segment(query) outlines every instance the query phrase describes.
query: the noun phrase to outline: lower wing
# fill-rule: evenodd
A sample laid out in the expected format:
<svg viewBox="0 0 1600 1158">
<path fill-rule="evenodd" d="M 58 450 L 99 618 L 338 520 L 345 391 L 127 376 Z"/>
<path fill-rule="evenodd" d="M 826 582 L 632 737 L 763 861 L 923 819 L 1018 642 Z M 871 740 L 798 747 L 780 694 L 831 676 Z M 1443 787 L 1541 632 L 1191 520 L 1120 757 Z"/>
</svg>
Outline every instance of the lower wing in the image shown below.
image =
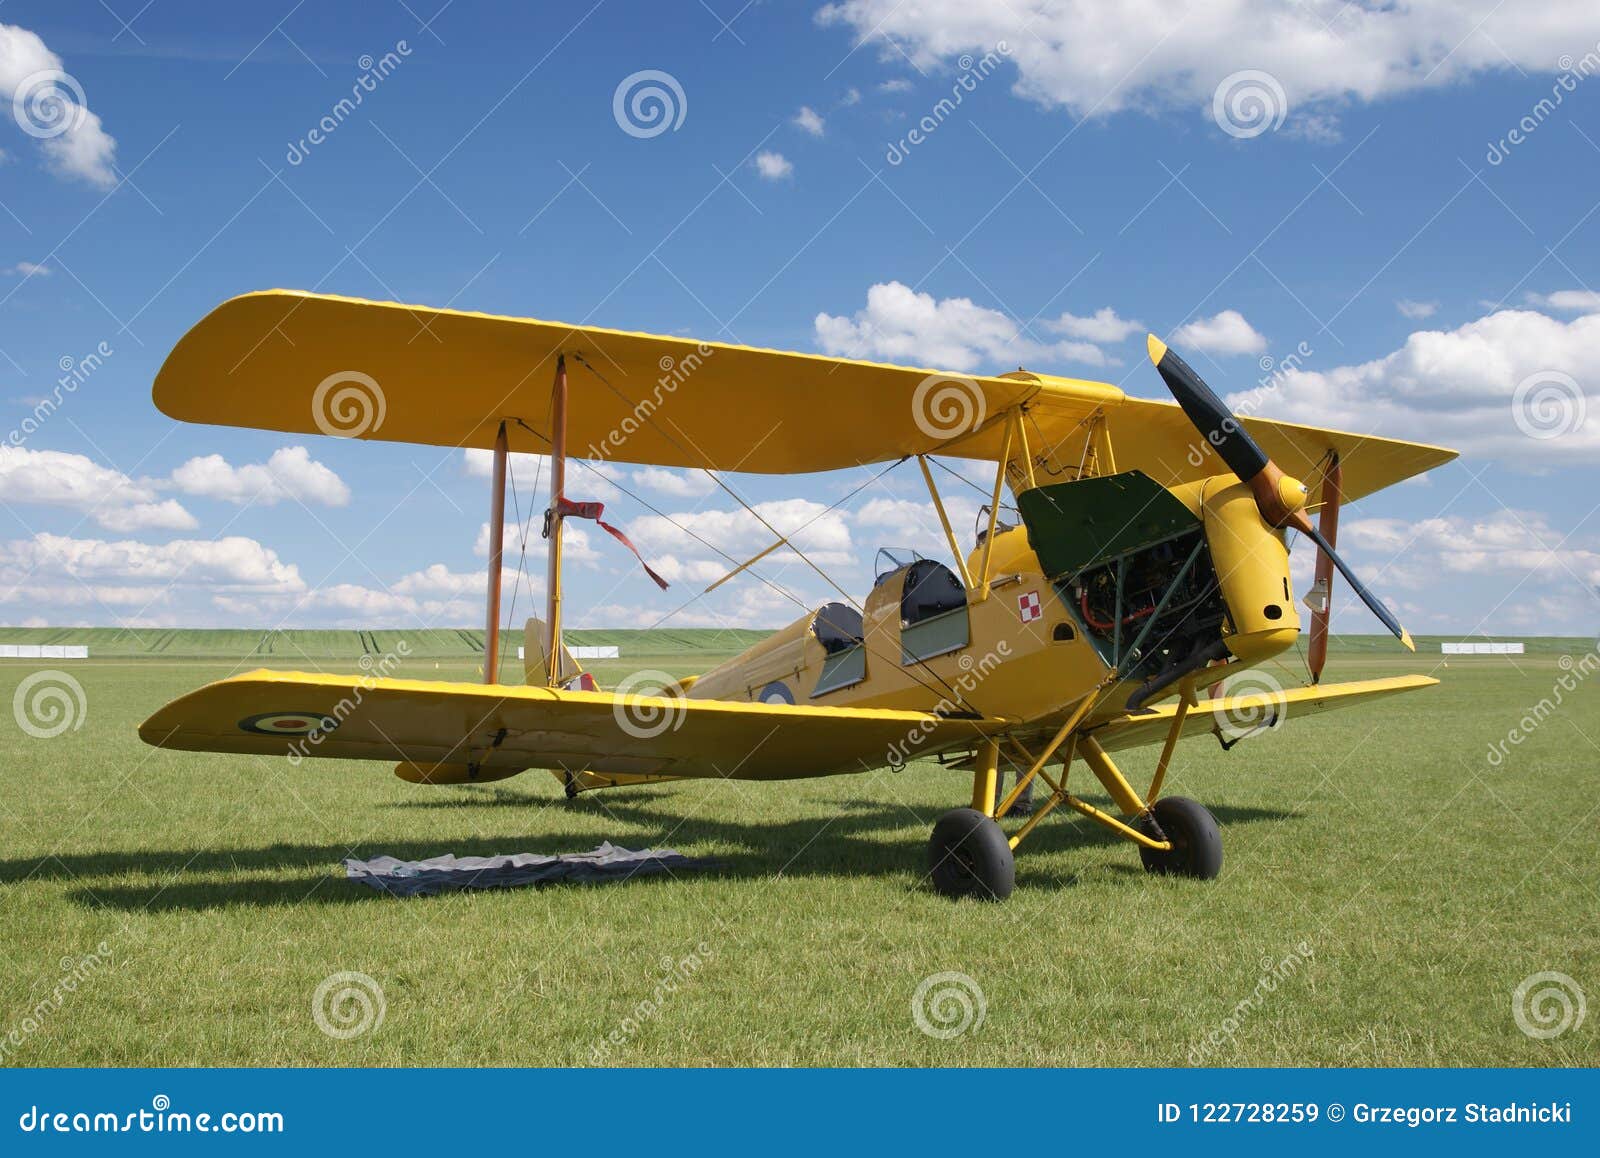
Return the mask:
<svg viewBox="0 0 1600 1158">
<path fill-rule="evenodd" d="M 1277 692 L 1201 700 L 1189 709 L 1182 728 L 1183 737 L 1215 732 L 1229 739 L 1241 737 L 1255 730 L 1273 727 L 1284 720 L 1331 711 L 1379 697 L 1436 685 L 1440 681 L 1420 674 L 1345 683 L 1300 687 Z M 1138 714 L 1119 717 L 1093 729 L 1090 733 L 1107 751 L 1163 742 L 1168 734 L 1179 705 L 1174 701 Z"/>
<path fill-rule="evenodd" d="M 669 696 L 626 696 L 528 686 L 484 685 L 260 670 L 214 683 L 169 703 L 138 729 L 143 741 L 158 747 L 195 751 L 396 761 L 403 778 L 436 782 L 497 778 L 528 768 L 647 776 L 785 779 L 867 770 L 963 744 L 1006 727 L 1001 719 L 952 718 L 917 712 L 694 700 Z"/>
</svg>

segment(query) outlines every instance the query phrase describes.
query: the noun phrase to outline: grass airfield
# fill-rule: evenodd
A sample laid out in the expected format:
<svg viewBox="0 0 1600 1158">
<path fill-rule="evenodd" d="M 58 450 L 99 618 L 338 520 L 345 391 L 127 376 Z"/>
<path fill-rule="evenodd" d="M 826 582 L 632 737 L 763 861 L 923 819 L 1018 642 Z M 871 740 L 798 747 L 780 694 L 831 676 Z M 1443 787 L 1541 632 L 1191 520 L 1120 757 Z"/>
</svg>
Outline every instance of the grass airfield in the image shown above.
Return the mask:
<svg viewBox="0 0 1600 1158">
<path fill-rule="evenodd" d="M 968 777 L 932 765 L 790 784 L 698 783 L 596 793 L 569 803 L 543 771 L 480 787 L 425 788 L 398 781 L 386 765 L 160 752 L 139 742 L 135 726 L 162 703 L 205 682 L 257 666 L 357 672 L 360 654 L 393 646 L 386 633 L 89 633 L 5 631 L 6 642 L 89 642 L 90 661 L 0 660 L 0 694 L 42 668 L 67 670 L 86 692 L 81 727 L 48 739 L 5 728 L 0 857 L 0 1039 L 4 1065 L 702 1065 L 1600 1065 L 1600 1013 L 1549 1041 L 1524 1035 L 1512 1015 L 1512 992 L 1532 973 L 1560 971 L 1600 1002 L 1600 673 L 1585 680 L 1497 764 L 1487 755 L 1593 643 L 1535 640 L 1524 657 L 1441 657 L 1433 640 L 1412 657 L 1373 637 L 1337 640 L 1326 681 L 1429 671 L 1443 686 L 1320 718 L 1294 719 L 1225 753 L 1208 738 L 1181 747 L 1167 790 L 1206 802 L 1224 827 L 1224 875 L 1210 883 L 1147 877 L 1133 847 L 1062 808 L 1018 852 L 1018 891 L 1006 905 L 950 904 L 923 882 L 925 843 L 936 816 L 967 801 Z M 506 890 L 397 900 L 344 880 L 343 857 L 584 851 L 603 840 L 719 858 L 720 870 L 617 884 Z M 620 643 L 625 658 L 594 665 L 604 687 L 643 667 L 683 674 L 708 668 L 746 643 L 728 632 L 574 633 L 571 643 Z M 983 1020 L 948 1040 L 920 1031 L 911 1004 L 922 979 L 948 970 L 966 974 L 982 992 Z M 353 970 L 381 987 L 382 1020 L 348 1040 L 319 1029 L 312 998 L 325 978 Z M 469 632 L 418 642 L 399 676 L 478 679 Z M 1155 762 L 1151 749 L 1120 760 L 1141 789 Z M 1273 672 L 1286 686 L 1304 680 L 1297 656 Z"/>
</svg>

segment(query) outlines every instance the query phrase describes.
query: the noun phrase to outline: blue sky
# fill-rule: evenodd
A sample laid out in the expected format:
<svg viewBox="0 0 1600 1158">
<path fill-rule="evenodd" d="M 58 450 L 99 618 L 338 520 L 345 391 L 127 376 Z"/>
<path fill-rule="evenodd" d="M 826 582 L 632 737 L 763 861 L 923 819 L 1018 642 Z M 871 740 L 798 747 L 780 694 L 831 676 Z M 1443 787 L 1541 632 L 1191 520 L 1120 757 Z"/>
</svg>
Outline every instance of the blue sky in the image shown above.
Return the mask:
<svg viewBox="0 0 1600 1158">
<path fill-rule="evenodd" d="M 1257 402 L 1257 413 L 1460 446 L 1460 462 L 1348 509 L 1341 544 L 1415 632 L 1585 633 L 1600 627 L 1600 525 L 1595 510 L 1600 418 L 1600 11 L 1591 3 L 1542 3 L 1538 17 L 1495 4 L 1031 3 L 643 4 L 518 6 L 418 3 L 8 2 L 0 15 L 0 323 L 0 424 L 16 433 L 0 460 L 0 622 L 65 624 L 380 626 L 479 622 L 487 489 L 480 462 L 454 451 L 175 425 L 150 405 L 149 384 L 177 338 L 222 299 L 257 288 L 290 287 L 989 372 L 1028 367 L 1113 381 L 1135 396 L 1163 396 L 1141 350 L 1146 328 L 1169 337 L 1224 394 L 1254 389 L 1266 359 L 1299 363 Z M 570 612 L 581 625 L 781 625 L 798 609 L 770 586 L 746 580 L 696 600 L 716 560 L 582 470 L 571 490 L 601 499 L 676 583 L 659 594 L 618 547 L 592 534 L 574 550 Z M 812 522 L 802 540 L 843 584 L 864 592 L 877 545 L 937 545 L 914 468 L 901 468 L 833 513 L 821 513 L 868 474 L 735 480 L 781 526 Z M 766 545 L 760 530 L 702 477 L 629 471 L 617 480 L 742 558 Z M 673 128 L 619 123 L 613 103 L 625 79 L 647 69 L 672 77 Z M 804 603 L 828 590 L 793 558 L 773 557 L 763 574 Z M 64 372 L 104 347 L 98 364 L 43 421 L 28 421 Z M 314 144 L 307 135 L 366 76 L 361 103 Z M 1336 630 L 1377 629 L 1345 596 L 1337 602 Z M 960 518 L 970 523 L 977 494 L 951 480 Z"/>
</svg>

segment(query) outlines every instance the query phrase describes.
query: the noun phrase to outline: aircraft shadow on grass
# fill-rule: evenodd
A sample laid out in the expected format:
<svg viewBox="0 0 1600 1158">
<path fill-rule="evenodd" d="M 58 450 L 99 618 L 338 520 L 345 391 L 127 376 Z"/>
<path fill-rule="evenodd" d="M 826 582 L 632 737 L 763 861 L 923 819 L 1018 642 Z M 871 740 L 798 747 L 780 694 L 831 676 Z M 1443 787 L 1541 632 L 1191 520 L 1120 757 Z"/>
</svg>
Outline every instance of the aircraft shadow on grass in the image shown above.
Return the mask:
<svg viewBox="0 0 1600 1158">
<path fill-rule="evenodd" d="M 543 811 L 541 831 L 528 837 L 440 838 L 365 843 L 353 849 L 341 844 L 279 844 L 254 848 L 227 847 L 139 852 L 59 853 L 45 858 L 0 860 L 0 888 L 48 879 L 74 882 L 67 898 L 86 907 L 142 912 L 215 910 L 239 906 L 348 905 L 389 900 L 389 895 L 343 878 L 340 871 L 344 858 L 387 855 L 417 861 L 449 852 L 458 856 L 589 851 L 604 838 L 626 847 L 716 848 L 712 869 L 625 878 L 635 888 L 668 887 L 702 875 L 724 878 L 878 876 L 916 868 L 915 892 L 931 889 L 921 874 L 928 819 L 905 806 L 863 800 L 825 803 L 839 812 L 831 818 L 809 817 L 763 824 L 664 813 L 660 806 L 671 798 L 641 790 L 579 799 L 562 810 Z M 1045 853 L 1126 843 L 1103 827 L 1080 821 L 1064 808 L 1034 830 L 1029 849 Z M 1143 875 L 1121 848 L 1115 858 L 1066 875 L 1032 857 L 1018 859 L 1018 879 L 1032 887 L 1070 888 L 1092 871 Z M 403 808 L 537 807 L 544 799 L 499 790 L 470 797 L 401 804 Z M 1212 809 L 1222 826 L 1300 819 L 1300 812 L 1245 806 L 1216 806 Z M 289 875 L 268 879 L 227 879 L 226 873 L 288 870 Z M 142 885 L 96 882 L 137 873 L 155 875 L 159 879 Z M 597 818 L 627 830 L 600 837 L 593 826 Z M 582 823 L 561 824 L 565 816 Z"/>
</svg>

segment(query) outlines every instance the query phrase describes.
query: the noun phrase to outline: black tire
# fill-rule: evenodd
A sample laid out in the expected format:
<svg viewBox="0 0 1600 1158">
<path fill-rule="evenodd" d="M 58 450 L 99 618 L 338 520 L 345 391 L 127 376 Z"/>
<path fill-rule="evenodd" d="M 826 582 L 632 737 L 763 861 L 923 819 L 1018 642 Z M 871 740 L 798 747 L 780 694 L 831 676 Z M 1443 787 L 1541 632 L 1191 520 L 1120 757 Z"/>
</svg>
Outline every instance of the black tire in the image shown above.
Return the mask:
<svg viewBox="0 0 1600 1158">
<path fill-rule="evenodd" d="M 1215 879 L 1221 871 L 1223 859 L 1220 831 L 1214 816 L 1198 802 L 1184 797 L 1169 797 L 1158 800 L 1141 828 L 1152 835 L 1157 831 L 1174 846 L 1168 851 L 1158 851 L 1140 846 L 1141 859 L 1147 871 L 1163 875 L 1179 875 L 1205 880 Z M 1151 815 L 1155 823 L 1149 824 Z"/>
<path fill-rule="evenodd" d="M 1013 852 L 1003 831 L 996 821 L 973 809 L 963 807 L 944 814 L 935 824 L 929 844 L 929 872 L 935 889 L 942 895 L 953 898 L 972 897 L 984 900 L 1003 900 L 1013 892 L 1015 884 Z"/>
</svg>

